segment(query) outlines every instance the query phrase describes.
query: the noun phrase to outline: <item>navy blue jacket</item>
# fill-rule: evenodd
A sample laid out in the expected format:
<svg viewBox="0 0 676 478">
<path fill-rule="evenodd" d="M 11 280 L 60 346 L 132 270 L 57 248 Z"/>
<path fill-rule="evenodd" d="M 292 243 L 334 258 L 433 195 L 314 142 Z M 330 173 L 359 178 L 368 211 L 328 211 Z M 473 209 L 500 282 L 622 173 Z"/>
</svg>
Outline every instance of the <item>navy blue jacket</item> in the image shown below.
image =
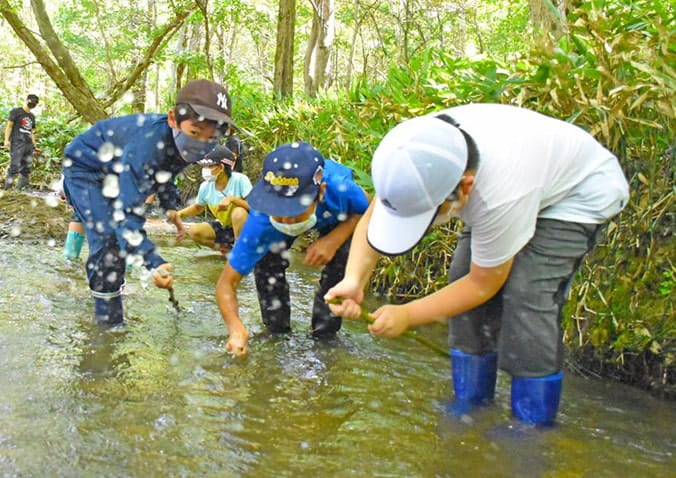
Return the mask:
<svg viewBox="0 0 676 478">
<path fill-rule="evenodd" d="M 72 177 L 80 172 L 87 173 L 99 173 L 102 187 L 105 176 L 112 174 L 119 176 L 119 195 L 111 200 L 109 206 L 124 211 L 124 218 L 116 219 L 115 228 L 120 248 L 133 254 L 141 254 L 147 266 L 155 267 L 165 262 L 155 251 L 155 246 L 147 237 L 143 229 L 144 219 L 142 206 L 147 196 L 155 192 L 163 209 L 177 209 L 179 197 L 178 190 L 174 183 L 175 178 L 188 164 L 177 153 L 171 129 L 168 124 L 166 115 L 148 114 L 137 114 L 102 120 L 96 123 L 88 130 L 77 137 L 65 148 L 64 153 L 67 159 L 64 163 L 64 171 L 69 168 L 68 175 Z M 138 237 L 139 232 L 143 239 L 139 244 L 129 244 L 125 237 Z"/>
</svg>

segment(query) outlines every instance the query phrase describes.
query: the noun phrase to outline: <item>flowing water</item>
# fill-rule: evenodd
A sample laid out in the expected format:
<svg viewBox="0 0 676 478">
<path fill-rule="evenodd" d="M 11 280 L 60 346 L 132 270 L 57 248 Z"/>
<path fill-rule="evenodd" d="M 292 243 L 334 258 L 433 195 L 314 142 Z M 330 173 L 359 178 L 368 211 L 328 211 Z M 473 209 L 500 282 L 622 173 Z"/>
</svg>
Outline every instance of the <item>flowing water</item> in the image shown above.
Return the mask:
<svg viewBox="0 0 676 478">
<path fill-rule="evenodd" d="M 127 323 L 122 327 L 105 330 L 91 322 L 92 306 L 80 264 L 62 261 L 60 244 L 20 244 L 0 241 L 0 471 L 1 477 L 178 476 L 322 477 L 326 476 L 447 477 L 676 477 L 676 412 L 673 402 L 658 401 L 645 393 L 619 384 L 566 375 L 558 425 L 549 431 L 521 430 L 510 422 L 509 378 L 500 374 L 495 403 L 462 422 L 445 415 L 445 404 L 452 396 L 448 360 L 407 338 L 388 340 L 370 338 L 361 322 L 346 323 L 338 339 L 327 344 L 307 338 L 312 294 L 318 275 L 295 260 L 290 271 L 293 332 L 287 336 L 267 336 L 262 328 L 252 278 L 247 276 L 240 286 L 241 316 L 253 334 L 248 359 L 236 359 L 225 353 L 225 329 L 212 296 L 223 262 L 210 251 L 184 246 L 174 247 L 166 240 L 160 251 L 175 265 L 176 297 L 184 310 L 176 314 L 169 305 L 167 292 L 144 284 L 141 272 L 131 270 L 125 299 Z M 446 341 L 442 324 L 423 328 L 422 333 L 441 344 Z"/>
</svg>

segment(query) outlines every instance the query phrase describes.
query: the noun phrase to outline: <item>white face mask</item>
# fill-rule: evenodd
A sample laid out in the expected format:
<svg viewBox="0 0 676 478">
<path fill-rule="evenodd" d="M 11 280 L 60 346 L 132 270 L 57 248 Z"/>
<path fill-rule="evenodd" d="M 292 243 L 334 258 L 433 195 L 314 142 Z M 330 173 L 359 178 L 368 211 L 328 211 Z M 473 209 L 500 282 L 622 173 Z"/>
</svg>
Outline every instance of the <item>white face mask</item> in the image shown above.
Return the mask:
<svg viewBox="0 0 676 478">
<path fill-rule="evenodd" d="M 201 172 L 203 180 L 208 181 L 213 181 L 217 178 L 211 172 L 210 168 L 202 168 Z"/>
<path fill-rule="evenodd" d="M 315 226 L 317 222 L 317 218 L 316 213 L 314 213 L 304 221 L 290 224 L 285 223 L 281 223 L 275 220 L 271 217 L 269 218 L 271 224 L 275 229 L 284 234 L 295 237 L 299 236 L 305 232 L 309 230 Z"/>
</svg>

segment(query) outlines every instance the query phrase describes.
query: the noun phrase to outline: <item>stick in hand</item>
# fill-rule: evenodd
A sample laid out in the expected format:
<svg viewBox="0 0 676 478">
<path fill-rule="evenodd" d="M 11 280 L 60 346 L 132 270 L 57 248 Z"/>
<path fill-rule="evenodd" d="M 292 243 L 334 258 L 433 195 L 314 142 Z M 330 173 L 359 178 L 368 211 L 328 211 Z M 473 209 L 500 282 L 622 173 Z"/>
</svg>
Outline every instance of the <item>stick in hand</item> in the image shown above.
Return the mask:
<svg viewBox="0 0 676 478">
<path fill-rule="evenodd" d="M 449 357 L 449 352 L 429 339 L 412 330 L 406 330 L 402 335 L 409 337 L 424 345 L 438 354 L 445 357 Z M 361 310 L 360 313 L 359 320 L 369 323 L 373 323 L 375 320 L 371 315 Z M 342 299 L 338 298 L 334 298 L 327 301 L 328 304 L 340 305 L 342 303 Z"/>
<path fill-rule="evenodd" d="M 176 312 L 180 312 L 180 308 L 178 300 L 175 298 L 174 291 L 173 287 L 168 289 L 169 293 L 169 301 L 173 306 L 176 311 Z"/>
</svg>

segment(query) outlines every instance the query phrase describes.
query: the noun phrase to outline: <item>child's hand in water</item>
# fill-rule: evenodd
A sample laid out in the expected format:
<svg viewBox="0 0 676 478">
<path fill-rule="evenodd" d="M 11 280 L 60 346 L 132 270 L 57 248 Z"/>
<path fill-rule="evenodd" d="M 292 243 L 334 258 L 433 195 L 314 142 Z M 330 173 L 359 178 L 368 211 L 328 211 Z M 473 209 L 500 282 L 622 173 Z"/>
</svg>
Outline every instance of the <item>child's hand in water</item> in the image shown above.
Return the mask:
<svg viewBox="0 0 676 478">
<path fill-rule="evenodd" d="M 231 331 L 229 337 L 228 341 L 226 345 L 226 351 L 236 356 L 243 356 L 247 354 L 247 344 L 249 336 L 249 332 L 244 327 L 235 331 Z"/>
<path fill-rule="evenodd" d="M 156 287 L 164 289 L 169 289 L 173 288 L 173 275 L 172 277 L 173 266 L 169 263 L 163 263 L 153 270 L 152 277 L 153 282 Z"/>
</svg>

